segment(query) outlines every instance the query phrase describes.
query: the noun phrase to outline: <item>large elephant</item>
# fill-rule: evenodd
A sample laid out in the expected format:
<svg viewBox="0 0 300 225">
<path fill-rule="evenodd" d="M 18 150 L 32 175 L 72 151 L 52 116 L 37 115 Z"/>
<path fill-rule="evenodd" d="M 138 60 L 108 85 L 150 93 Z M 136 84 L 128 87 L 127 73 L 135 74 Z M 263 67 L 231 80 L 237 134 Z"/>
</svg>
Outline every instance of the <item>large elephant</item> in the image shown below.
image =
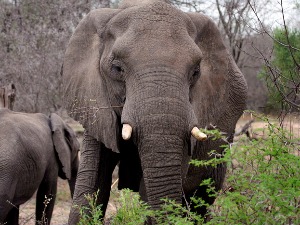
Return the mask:
<svg viewBox="0 0 300 225">
<path fill-rule="evenodd" d="M 68 179 L 72 196 L 73 195 L 79 162 L 78 157 L 79 143 L 73 131 L 57 114 L 53 113 L 48 118 L 46 115 L 38 113 L 34 114 L 15 112 L 8 109 L 0 109 L 0 224 L 18 224 L 19 212 L 19 206 L 31 198 L 37 189 L 36 204 L 36 224 L 50 224 L 57 188 L 57 180 L 58 176 L 64 179 Z M 44 205 L 45 197 L 50 200 L 49 204 Z"/>
<path fill-rule="evenodd" d="M 208 153 L 212 150 L 222 153 L 221 147 L 225 142 L 221 140 L 214 141 L 210 139 L 203 141 L 205 135 L 199 132 L 198 127 L 204 128 L 212 124 L 227 135 L 228 142 L 232 141 L 236 123 L 244 110 L 247 88 L 245 79 L 226 49 L 216 25 L 211 19 L 201 13 L 185 13 L 163 0 L 143 0 L 129 1 L 125 0 L 118 9 L 99 9 L 91 11 L 79 24 L 69 42 L 64 59 L 63 77 L 66 105 L 71 115 L 82 124 L 86 130 L 83 150 L 73 200 L 73 205 L 87 205 L 84 194 L 92 193 L 99 189 L 98 202 L 105 212 L 108 202 L 113 170 L 119 161 L 119 188 L 129 188 L 140 193 L 143 200 L 147 201 L 152 208 L 158 209 L 162 203 L 161 199 L 167 197 L 181 203 L 183 194 L 188 202 L 192 195 L 200 196 L 212 204 L 214 199 L 208 197 L 204 188 L 199 186 L 202 179 L 212 178 L 218 191 L 222 186 L 226 169 L 225 165 L 220 165 L 216 168 L 210 167 L 196 167 L 188 164 L 190 158 L 206 160 L 210 157 Z M 77 224 L 79 217 L 78 210 L 73 207 L 69 219 L 69 224 Z M 205 214 L 205 208 L 198 208 L 199 213 Z M 191 136 L 191 130 L 196 139 Z"/>
</svg>

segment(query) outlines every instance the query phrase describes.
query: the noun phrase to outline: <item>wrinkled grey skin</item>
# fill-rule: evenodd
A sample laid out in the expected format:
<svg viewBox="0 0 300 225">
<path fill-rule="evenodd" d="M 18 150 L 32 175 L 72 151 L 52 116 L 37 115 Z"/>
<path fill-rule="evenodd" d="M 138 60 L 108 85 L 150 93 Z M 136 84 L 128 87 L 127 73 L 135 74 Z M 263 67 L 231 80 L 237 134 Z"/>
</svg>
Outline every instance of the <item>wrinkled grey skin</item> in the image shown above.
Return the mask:
<svg viewBox="0 0 300 225">
<path fill-rule="evenodd" d="M 208 153 L 212 150 L 222 153 L 223 149 L 218 147 L 226 142 L 209 140 L 202 142 L 196 141 L 189 133 L 196 124 L 200 128 L 208 127 L 211 123 L 227 134 L 229 142 L 232 141 L 235 125 L 245 106 L 246 88 L 245 79 L 224 46 L 220 33 L 211 19 L 200 13 L 185 13 L 163 1 L 125 1 L 119 9 L 100 9 L 90 12 L 80 23 L 73 34 L 66 51 L 63 70 L 63 77 L 66 105 L 71 115 L 85 127 L 86 131 L 83 150 L 74 194 L 73 205 L 87 205 L 84 195 L 100 189 L 98 201 L 106 211 L 112 177 L 112 172 L 119 161 L 119 188 L 130 188 L 141 193 L 142 199 L 147 201 L 153 209 L 158 209 L 162 203 L 160 199 L 168 197 L 182 203 L 183 191 L 188 202 L 192 195 L 201 196 L 210 203 L 215 200 L 207 196 L 204 187 L 199 187 L 199 183 L 206 178 L 212 178 L 218 191 L 222 186 L 226 170 L 225 165 L 220 165 L 216 168 L 197 168 L 188 164 L 190 159 L 209 159 Z M 122 140 L 121 132 L 123 123 L 130 124 L 133 128 L 132 138 L 127 141 Z M 79 217 L 77 209 L 73 208 L 69 218 L 69 224 L 77 224 Z M 206 208 L 197 208 L 198 213 L 205 214 Z"/>
<path fill-rule="evenodd" d="M 58 175 L 64 179 L 68 179 L 72 196 L 73 195 L 77 172 L 79 163 L 78 158 L 79 143 L 76 138 L 75 134 L 69 126 L 56 114 L 52 113 L 50 118 L 43 114 L 29 114 L 11 111 L 7 109 L 0 109 L 0 223 L 11 224 L 18 224 L 19 212 L 19 206 L 29 200 L 37 189 L 36 210 L 36 220 L 41 221 L 44 208 L 45 196 L 51 199 L 45 211 L 45 221 L 50 224 L 53 209 L 56 195 Z"/>
</svg>

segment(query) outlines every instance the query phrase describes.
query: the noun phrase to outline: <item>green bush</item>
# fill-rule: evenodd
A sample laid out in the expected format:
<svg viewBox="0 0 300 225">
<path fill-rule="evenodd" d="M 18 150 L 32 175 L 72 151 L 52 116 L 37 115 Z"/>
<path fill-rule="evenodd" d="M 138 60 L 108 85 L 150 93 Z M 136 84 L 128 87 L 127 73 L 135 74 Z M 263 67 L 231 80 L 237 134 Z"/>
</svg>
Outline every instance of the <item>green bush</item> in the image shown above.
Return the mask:
<svg viewBox="0 0 300 225">
<path fill-rule="evenodd" d="M 132 193 L 127 189 L 121 191 L 118 201 L 120 204 L 118 211 L 111 221 L 111 224 L 130 224 L 135 225 L 144 224 L 144 221 L 150 216 L 156 220 L 157 224 L 177 224 L 175 225 L 197 224 L 300 224 L 300 160 L 299 156 L 295 154 L 299 149 L 300 140 L 294 138 L 287 132 L 278 126 L 273 124 L 266 117 L 260 117 L 261 120 L 265 121 L 268 125 L 267 129 L 263 136 L 255 140 L 250 140 L 245 137 L 241 137 L 237 142 L 225 151 L 224 157 L 218 158 L 203 162 L 195 161 L 192 163 L 204 166 L 215 166 L 219 163 L 227 162 L 228 166 L 228 170 L 224 189 L 220 192 L 216 192 L 213 187 L 213 183 L 209 180 L 203 181 L 201 185 L 205 185 L 209 187 L 209 194 L 216 195 L 217 199 L 213 205 L 209 207 L 208 217 L 211 220 L 204 222 L 203 218 L 171 200 L 165 199 L 161 211 L 154 211 L 150 210 L 146 203 L 140 201 L 138 194 Z M 200 206 L 206 203 L 200 199 L 196 198 L 192 200 Z M 92 223 L 81 223 L 84 224 L 94 224 Z"/>
<path fill-rule="evenodd" d="M 268 125 L 266 134 L 257 140 L 250 141 L 244 137 L 226 153 L 231 159 L 228 166 L 228 171 L 225 190 L 219 195 L 211 210 L 211 221 L 207 224 L 300 224 L 300 157 L 294 153 L 299 150 L 299 139 L 295 139 L 287 132 L 278 126 L 271 123 L 266 117 L 261 117 Z M 236 165 L 231 164 L 234 160 Z"/>
<path fill-rule="evenodd" d="M 99 190 L 93 194 L 85 196 L 89 203 L 89 206 L 75 206 L 79 208 L 80 217 L 81 217 L 79 222 L 78 225 L 96 225 L 100 224 L 102 220 L 103 214 L 101 210 L 101 205 L 97 205 L 97 199 Z"/>
<path fill-rule="evenodd" d="M 113 218 L 111 222 L 112 225 L 120 225 L 127 224 L 129 225 L 144 224 L 148 216 L 153 216 L 152 212 L 149 208 L 146 203 L 145 203 L 140 200 L 140 196 L 136 193 L 134 193 L 128 189 L 123 189 L 120 193 L 118 200 L 120 206 L 119 207 L 116 214 Z"/>
<path fill-rule="evenodd" d="M 268 107 L 275 110 L 282 109 L 288 109 L 291 105 L 295 108 L 299 110 L 300 104 L 299 106 L 300 100 L 297 94 L 300 90 L 299 86 L 300 78 L 300 67 L 299 69 L 300 61 L 300 30 L 295 30 L 287 31 L 283 29 L 274 29 L 274 56 L 269 63 L 266 58 L 265 66 L 261 72 L 260 71 L 259 77 L 265 81 L 267 85 L 269 92 L 268 103 Z"/>
</svg>

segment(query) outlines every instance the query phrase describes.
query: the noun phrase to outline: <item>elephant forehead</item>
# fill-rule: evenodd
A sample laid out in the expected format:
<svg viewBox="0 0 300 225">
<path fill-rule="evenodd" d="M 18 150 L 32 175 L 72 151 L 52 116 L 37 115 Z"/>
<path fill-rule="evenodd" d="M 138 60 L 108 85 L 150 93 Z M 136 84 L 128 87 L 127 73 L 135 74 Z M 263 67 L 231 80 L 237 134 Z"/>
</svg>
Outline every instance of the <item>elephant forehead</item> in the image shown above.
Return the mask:
<svg viewBox="0 0 300 225">
<path fill-rule="evenodd" d="M 123 33 L 128 29 L 132 29 L 135 31 L 136 35 L 148 33 L 157 35 L 157 33 L 163 33 L 174 36 L 174 35 L 182 33 L 188 33 L 192 36 L 196 34 L 196 29 L 194 25 L 186 14 L 172 6 L 168 4 L 161 2 L 156 2 L 152 4 L 148 4 L 136 7 L 129 8 L 124 10 L 111 20 L 109 25 L 111 34 L 119 36 L 118 34 Z"/>
<path fill-rule="evenodd" d="M 142 20 L 137 20 L 132 22 L 131 26 L 129 28 L 131 34 L 137 38 L 141 38 L 146 36 L 147 38 L 160 39 L 164 39 L 164 41 L 168 41 L 168 39 L 176 40 L 177 39 L 183 39 L 183 37 L 188 37 L 188 33 L 185 27 L 185 26 L 170 22 L 159 20 L 161 21 L 149 21 L 149 19 L 140 19 Z"/>
<path fill-rule="evenodd" d="M 199 61 L 202 57 L 202 53 L 199 48 L 195 43 L 196 29 L 190 18 L 183 12 L 168 4 L 161 2 L 154 2 L 156 3 L 139 6 L 126 9 L 121 12 L 110 21 L 107 27 L 107 40 L 112 40 L 112 51 L 114 56 L 123 56 L 131 61 L 135 65 L 145 62 L 151 64 L 159 61 L 162 64 L 177 64 L 185 69 L 186 67 Z M 180 65 L 178 60 L 180 60 Z"/>
<path fill-rule="evenodd" d="M 128 55 L 141 54 L 141 52 L 149 52 L 149 57 L 153 56 L 157 53 L 163 57 L 180 53 L 184 55 L 184 52 L 189 55 L 198 59 L 202 54 L 199 48 L 195 43 L 196 32 L 193 28 L 193 24 L 187 25 L 193 22 L 184 20 L 187 19 L 178 15 L 177 16 L 166 14 L 157 14 L 157 12 L 150 12 L 144 13 L 139 11 L 134 13 L 127 22 L 123 17 L 119 18 L 112 23 L 108 32 L 113 38 L 111 39 L 114 43 L 113 52 L 118 52 L 122 55 Z M 138 48 L 138 52 L 134 50 Z"/>
</svg>

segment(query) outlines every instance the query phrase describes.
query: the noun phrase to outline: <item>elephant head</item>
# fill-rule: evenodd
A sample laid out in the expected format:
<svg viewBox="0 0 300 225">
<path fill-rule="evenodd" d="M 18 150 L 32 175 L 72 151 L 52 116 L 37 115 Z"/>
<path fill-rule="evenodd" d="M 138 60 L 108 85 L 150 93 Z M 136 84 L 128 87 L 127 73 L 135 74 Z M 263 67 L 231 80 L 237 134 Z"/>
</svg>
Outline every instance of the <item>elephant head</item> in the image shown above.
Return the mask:
<svg viewBox="0 0 300 225">
<path fill-rule="evenodd" d="M 206 16 L 198 13 L 185 13 L 162 0 L 144 1 L 126 1 L 117 9 L 98 9 L 91 12 L 81 21 L 70 40 L 64 59 L 63 76 L 66 105 L 71 115 L 77 120 L 81 122 L 88 133 L 114 152 L 124 152 L 120 143 L 121 137 L 132 140 L 137 147 L 143 173 L 143 180 L 148 203 L 154 208 L 158 208 L 163 197 L 169 197 L 181 202 L 182 184 L 188 169 L 188 158 L 200 151 L 193 142 L 197 141 L 191 137 L 191 131 L 196 129 L 195 136 L 199 141 L 205 139 L 205 135 L 198 132 L 197 127 L 205 127 L 211 123 L 230 135 L 234 130 L 236 122 L 245 106 L 246 86 L 245 79 L 226 49 L 219 32 L 213 21 Z"/>
</svg>

